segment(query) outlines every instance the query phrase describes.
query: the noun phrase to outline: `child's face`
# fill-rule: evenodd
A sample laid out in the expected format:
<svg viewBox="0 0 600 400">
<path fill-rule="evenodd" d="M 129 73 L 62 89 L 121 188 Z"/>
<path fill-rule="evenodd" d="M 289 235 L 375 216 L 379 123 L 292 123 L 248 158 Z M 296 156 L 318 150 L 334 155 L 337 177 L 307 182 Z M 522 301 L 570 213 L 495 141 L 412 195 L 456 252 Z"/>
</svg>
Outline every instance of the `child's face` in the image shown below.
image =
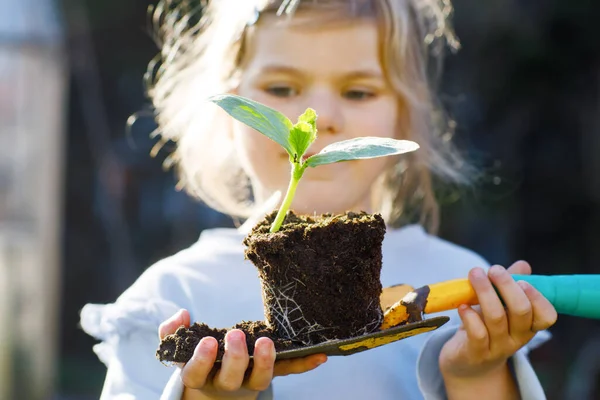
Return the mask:
<svg viewBox="0 0 600 400">
<path fill-rule="evenodd" d="M 318 139 L 308 151 L 309 155 L 319 152 L 322 148 L 334 142 L 364 136 L 397 137 L 398 99 L 386 81 L 379 60 L 379 42 L 375 21 L 365 21 L 322 28 L 290 27 L 274 24 L 275 17 L 266 17 L 253 36 L 245 70 L 237 93 L 277 109 L 293 121 L 308 107 L 314 108 L 318 115 Z M 374 159 L 340 163 L 308 169 L 300 183 L 292 208 L 298 212 L 307 213 L 341 212 L 354 209 L 369 210 L 370 189 L 376 179 L 390 163 L 390 158 Z M 290 167 L 287 154 L 280 146 L 245 125 L 235 122 L 234 139 L 245 170 L 251 179 L 258 201 L 262 201 L 276 189 L 285 193 L 290 178 Z M 294 18 L 310 18 L 308 12 L 305 17 L 300 14 Z"/>
</svg>

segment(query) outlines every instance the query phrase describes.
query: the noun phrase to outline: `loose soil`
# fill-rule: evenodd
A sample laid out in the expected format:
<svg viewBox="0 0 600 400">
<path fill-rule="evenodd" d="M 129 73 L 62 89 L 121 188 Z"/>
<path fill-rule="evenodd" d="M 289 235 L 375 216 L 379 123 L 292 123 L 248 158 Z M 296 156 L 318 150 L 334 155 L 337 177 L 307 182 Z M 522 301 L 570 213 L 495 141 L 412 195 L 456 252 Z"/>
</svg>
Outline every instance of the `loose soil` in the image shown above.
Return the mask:
<svg viewBox="0 0 600 400">
<path fill-rule="evenodd" d="M 268 328 L 264 322 L 258 321 L 244 321 L 228 329 L 212 328 L 205 324 L 201 323 L 195 323 L 188 328 L 180 327 L 175 333 L 164 338 L 161 343 L 156 355 L 160 361 L 183 363 L 187 362 L 192 356 L 195 348 L 203 337 L 211 336 L 217 339 L 219 344 L 217 356 L 217 360 L 221 360 L 224 353 L 224 339 L 227 332 L 232 329 L 239 329 L 245 332 L 249 354 L 253 354 L 255 341 L 261 337 L 269 337 L 274 341 L 276 352 L 300 347 L 289 340 L 284 340 L 276 337 L 272 329 Z"/>
<path fill-rule="evenodd" d="M 379 330 L 384 315 L 379 301 L 382 290 L 380 275 L 382 264 L 381 246 L 385 232 L 385 224 L 381 215 L 349 212 L 342 215 L 299 216 L 290 211 L 286 216 L 284 223 L 277 233 L 269 233 L 270 224 L 275 219 L 276 211 L 270 214 L 254 228 L 244 240 L 246 247 L 246 257 L 257 267 L 262 287 L 263 302 L 265 307 L 265 321 L 242 322 L 234 327 L 245 331 L 249 351 L 252 355 L 255 340 L 264 336 L 272 338 L 278 351 L 317 344 L 328 340 L 343 339 L 359 336 Z M 219 342 L 218 361 L 222 357 L 224 346 L 224 337 L 228 329 L 218 329 L 196 323 L 188 329 L 180 328 L 175 334 L 167 336 L 161 343 L 156 356 L 162 361 L 177 362 L 187 362 L 201 337 L 214 336 Z"/>
</svg>

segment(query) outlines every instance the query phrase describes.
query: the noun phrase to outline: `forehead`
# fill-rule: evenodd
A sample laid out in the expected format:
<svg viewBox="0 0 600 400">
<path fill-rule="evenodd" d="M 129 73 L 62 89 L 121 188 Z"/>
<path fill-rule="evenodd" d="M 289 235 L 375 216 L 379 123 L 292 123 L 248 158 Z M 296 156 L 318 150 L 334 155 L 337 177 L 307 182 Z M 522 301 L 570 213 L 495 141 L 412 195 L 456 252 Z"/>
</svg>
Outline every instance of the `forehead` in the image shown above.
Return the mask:
<svg viewBox="0 0 600 400">
<path fill-rule="evenodd" d="M 296 15 L 292 21 L 288 21 L 272 16 L 266 16 L 255 30 L 250 40 L 248 57 L 246 66 L 248 70 L 256 70 L 271 65 L 282 65 L 305 71 L 317 73 L 322 72 L 337 72 L 341 73 L 359 70 L 370 70 L 381 71 L 379 52 L 379 35 L 376 22 L 371 19 L 354 19 L 347 21 L 331 23 L 324 26 L 317 25 L 308 20 L 304 23 L 303 19 L 312 18 L 308 12 L 306 15 Z"/>
</svg>

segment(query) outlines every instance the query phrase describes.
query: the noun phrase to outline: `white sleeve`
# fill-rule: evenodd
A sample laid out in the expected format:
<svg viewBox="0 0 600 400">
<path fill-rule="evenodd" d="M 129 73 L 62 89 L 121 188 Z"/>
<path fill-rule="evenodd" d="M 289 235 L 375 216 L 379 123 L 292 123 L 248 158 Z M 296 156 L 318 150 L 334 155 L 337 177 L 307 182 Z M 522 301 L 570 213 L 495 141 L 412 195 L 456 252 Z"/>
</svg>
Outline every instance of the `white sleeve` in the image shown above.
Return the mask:
<svg viewBox="0 0 600 400">
<path fill-rule="evenodd" d="M 451 327 L 444 327 L 432 333 L 430 337 L 426 342 L 418 358 L 417 365 L 417 377 L 419 386 L 425 400 L 443 400 L 447 399 L 444 382 L 440 371 L 438 362 L 442 347 L 455 333 L 458 327 L 455 326 Z M 521 349 L 509 360 L 511 368 L 513 372 L 521 395 L 521 400 L 542 400 L 546 398 L 543 388 L 535 372 L 528 359 L 528 353 L 549 339 L 550 335 L 548 331 L 537 332 L 535 337 L 525 346 Z"/>
<path fill-rule="evenodd" d="M 107 368 L 107 372 L 100 400 L 126 400 L 141 399 L 145 400 L 160 399 L 181 399 L 181 389 L 177 385 L 167 384 L 176 367 L 169 367 L 160 363 L 155 354 L 159 344 L 158 327 L 160 323 L 178 310 L 174 303 L 150 301 L 145 303 L 127 302 L 104 305 L 87 304 L 81 311 L 81 326 L 88 333 L 102 342 L 94 346 L 94 351 Z"/>
<path fill-rule="evenodd" d="M 160 400 L 180 400 L 183 394 L 184 388 L 180 375 L 181 369 L 177 367 L 172 374 L 169 380 L 164 389 Z"/>
<path fill-rule="evenodd" d="M 181 369 L 177 368 L 175 372 L 171 376 L 166 386 L 162 396 L 159 400 L 180 400 L 183 393 L 184 387 L 180 377 Z M 271 384 L 268 389 L 264 392 L 260 392 L 256 400 L 273 400 L 273 390 Z"/>
</svg>

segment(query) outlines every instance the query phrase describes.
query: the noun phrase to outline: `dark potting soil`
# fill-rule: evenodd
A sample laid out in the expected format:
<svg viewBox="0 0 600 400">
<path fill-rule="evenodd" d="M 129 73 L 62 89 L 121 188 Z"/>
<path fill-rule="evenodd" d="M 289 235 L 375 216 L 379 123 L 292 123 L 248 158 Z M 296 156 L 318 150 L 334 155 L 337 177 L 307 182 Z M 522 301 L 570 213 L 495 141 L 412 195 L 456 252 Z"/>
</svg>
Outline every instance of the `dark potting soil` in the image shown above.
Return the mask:
<svg viewBox="0 0 600 400">
<path fill-rule="evenodd" d="M 161 342 L 159 348 L 156 353 L 157 358 L 161 361 L 166 362 L 186 363 L 191 358 L 197 345 L 203 337 L 211 336 L 217 339 L 219 346 L 217 356 L 217 360 L 221 360 L 224 353 L 224 339 L 227 332 L 232 329 L 239 329 L 244 331 L 249 354 L 253 354 L 255 341 L 261 337 L 270 337 L 274 342 L 276 351 L 286 350 L 295 348 L 300 346 L 288 340 L 281 339 L 276 336 L 272 329 L 268 328 L 264 322 L 258 321 L 244 321 L 229 329 L 212 328 L 205 324 L 201 323 L 195 323 L 188 328 L 180 327 L 175 333 L 164 338 Z"/>
<path fill-rule="evenodd" d="M 277 212 L 269 213 L 243 241 L 247 247 L 246 256 L 257 267 L 262 286 L 266 321 L 242 322 L 233 327 L 245 332 L 249 354 L 253 353 L 255 341 L 260 337 L 269 337 L 274 341 L 276 350 L 281 351 L 319 343 L 329 340 L 351 338 L 379 330 L 384 315 L 379 301 L 382 290 L 380 279 L 382 260 L 381 246 L 385 232 L 385 223 L 380 215 L 349 212 L 342 215 L 298 216 L 289 211 L 281 228 L 276 234 L 268 233 Z M 156 354 L 159 361 L 187 363 L 202 337 L 213 336 L 219 341 L 218 361 L 222 358 L 224 351 L 224 336 L 229 329 L 212 328 L 202 323 L 196 323 L 187 329 L 183 327 L 162 340 Z"/>
<path fill-rule="evenodd" d="M 258 269 L 262 287 L 267 325 L 274 327 L 277 336 L 310 345 L 333 339 L 343 339 L 358 336 L 378 330 L 383 317 L 379 299 L 382 289 L 380 278 L 382 263 L 382 243 L 385 233 L 385 223 L 380 215 L 350 212 L 341 215 L 299 216 L 289 211 L 280 230 L 274 234 L 268 232 L 277 212 L 271 213 L 250 232 L 243 242 L 247 246 L 246 255 Z"/>
</svg>

